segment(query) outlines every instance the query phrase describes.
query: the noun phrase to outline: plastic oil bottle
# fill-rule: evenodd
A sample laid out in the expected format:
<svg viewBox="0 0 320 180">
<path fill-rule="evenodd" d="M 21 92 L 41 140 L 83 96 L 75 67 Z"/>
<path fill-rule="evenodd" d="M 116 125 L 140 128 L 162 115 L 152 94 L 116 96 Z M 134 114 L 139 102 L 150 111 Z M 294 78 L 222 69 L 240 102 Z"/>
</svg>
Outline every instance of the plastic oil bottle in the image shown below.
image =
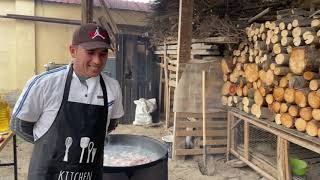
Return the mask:
<svg viewBox="0 0 320 180">
<path fill-rule="evenodd" d="M 8 103 L 6 103 L 0 96 L 0 132 L 5 132 L 9 130 L 10 111 L 10 109 Z"/>
</svg>

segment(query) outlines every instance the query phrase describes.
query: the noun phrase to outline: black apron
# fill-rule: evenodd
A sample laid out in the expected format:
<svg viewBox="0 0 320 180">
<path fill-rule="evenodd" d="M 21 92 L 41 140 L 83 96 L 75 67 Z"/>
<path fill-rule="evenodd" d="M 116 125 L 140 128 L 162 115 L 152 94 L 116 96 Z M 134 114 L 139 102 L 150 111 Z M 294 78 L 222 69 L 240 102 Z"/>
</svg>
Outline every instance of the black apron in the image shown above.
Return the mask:
<svg viewBox="0 0 320 180">
<path fill-rule="evenodd" d="M 28 180 L 102 180 L 103 170 L 103 155 L 104 141 L 106 133 L 106 127 L 108 112 L 108 106 L 106 86 L 101 75 L 100 76 L 100 84 L 103 92 L 104 106 L 85 104 L 73 102 L 68 102 L 68 98 L 69 94 L 73 71 L 72 64 L 68 73 L 61 105 L 57 115 L 52 125 L 46 133 L 40 139 L 36 141 L 29 167 Z"/>
</svg>

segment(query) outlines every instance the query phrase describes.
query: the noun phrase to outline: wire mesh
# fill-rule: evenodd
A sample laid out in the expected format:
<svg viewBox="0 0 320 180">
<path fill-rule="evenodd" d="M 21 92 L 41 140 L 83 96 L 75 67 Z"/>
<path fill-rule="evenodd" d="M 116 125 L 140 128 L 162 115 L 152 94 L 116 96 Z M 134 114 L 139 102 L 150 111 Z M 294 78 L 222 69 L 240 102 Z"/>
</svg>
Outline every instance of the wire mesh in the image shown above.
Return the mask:
<svg viewBox="0 0 320 180">
<path fill-rule="evenodd" d="M 277 179 L 277 136 L 252 124 L 249 124 L 249 161 L 259 167 L 266 172 Z M 292 158 L 303 160 L 307 163 L 307 172 L 305 176 L 298 176 L 292 173 L 292 179 L 296 180 L 301 179 L 314 180 L 318 180 L 320 176 L 320 154 L 314 152 L 310 150 L 296 144 L 289 142 L 288 150 L 289 166 Z M 233 126 L 233 129 L 234 149 L 240 156 L 245 157 L 244 152 L 244 120 L 238 121 L 236 119 L 232 126 Z"/>
</svg>

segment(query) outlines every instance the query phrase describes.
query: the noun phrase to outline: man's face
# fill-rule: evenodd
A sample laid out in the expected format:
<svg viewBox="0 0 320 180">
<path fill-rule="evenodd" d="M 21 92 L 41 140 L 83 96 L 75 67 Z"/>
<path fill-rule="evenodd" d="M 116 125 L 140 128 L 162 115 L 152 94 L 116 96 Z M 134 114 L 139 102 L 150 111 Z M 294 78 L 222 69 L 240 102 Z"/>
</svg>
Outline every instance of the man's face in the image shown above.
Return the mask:
<svg viewBox="0 0 320 180">
<path fill-rule="evenodd" d="M 72 56 L 74 59 L 74 70 L 77 75 L 85 77 L 94 77 L 98 76 L 103 69 L 106 63 L 108 56 L 108 50 L 103 48 L 99 48 L 90 50 L 87 50 L 79 46 L 70 46 L 70 52 Z"/>
</svg>

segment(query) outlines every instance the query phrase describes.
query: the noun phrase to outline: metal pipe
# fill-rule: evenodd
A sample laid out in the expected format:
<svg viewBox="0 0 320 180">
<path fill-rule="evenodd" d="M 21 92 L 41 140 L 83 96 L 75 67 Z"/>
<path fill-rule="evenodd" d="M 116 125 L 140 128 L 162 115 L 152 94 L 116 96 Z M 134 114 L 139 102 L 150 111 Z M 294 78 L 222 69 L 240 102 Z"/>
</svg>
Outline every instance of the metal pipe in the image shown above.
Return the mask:
<svg viewBox="0 0 320 180">
<path fill-rule="evenodd" d="M 56 18 L 43 17 L 37 16 L 18 15 L 16 14 L 7 14 L 6 16 L 2 15 L 0 15 L 0 18 L 16 19 L 23 20 L 35 21 L 52 23 L 65 24 L 76 25 L 80 25 L 82 21 L 78 20 L 72 20 Z M 148 27 L 142 26 L 133 25 L 127 24 L 117 24 L 117 25 L 121 30 L 123 29 L 134 30 L 143 32 L 149 29 Z"/>
<path fill-rule="evenodd" d="M 0 18 L 8 18 L 12 19 L 27 20 L 34 21 L 47 22 L 51 23 L 66 24 L 75 25 L 79 25 L 82 23 L 78 20 L 71 20 L 55 18 L 44 17 L 34 16 L 21 15 L 11 14 L 7 14 L 6 16 L 0 15 Z"/>
</svg>

